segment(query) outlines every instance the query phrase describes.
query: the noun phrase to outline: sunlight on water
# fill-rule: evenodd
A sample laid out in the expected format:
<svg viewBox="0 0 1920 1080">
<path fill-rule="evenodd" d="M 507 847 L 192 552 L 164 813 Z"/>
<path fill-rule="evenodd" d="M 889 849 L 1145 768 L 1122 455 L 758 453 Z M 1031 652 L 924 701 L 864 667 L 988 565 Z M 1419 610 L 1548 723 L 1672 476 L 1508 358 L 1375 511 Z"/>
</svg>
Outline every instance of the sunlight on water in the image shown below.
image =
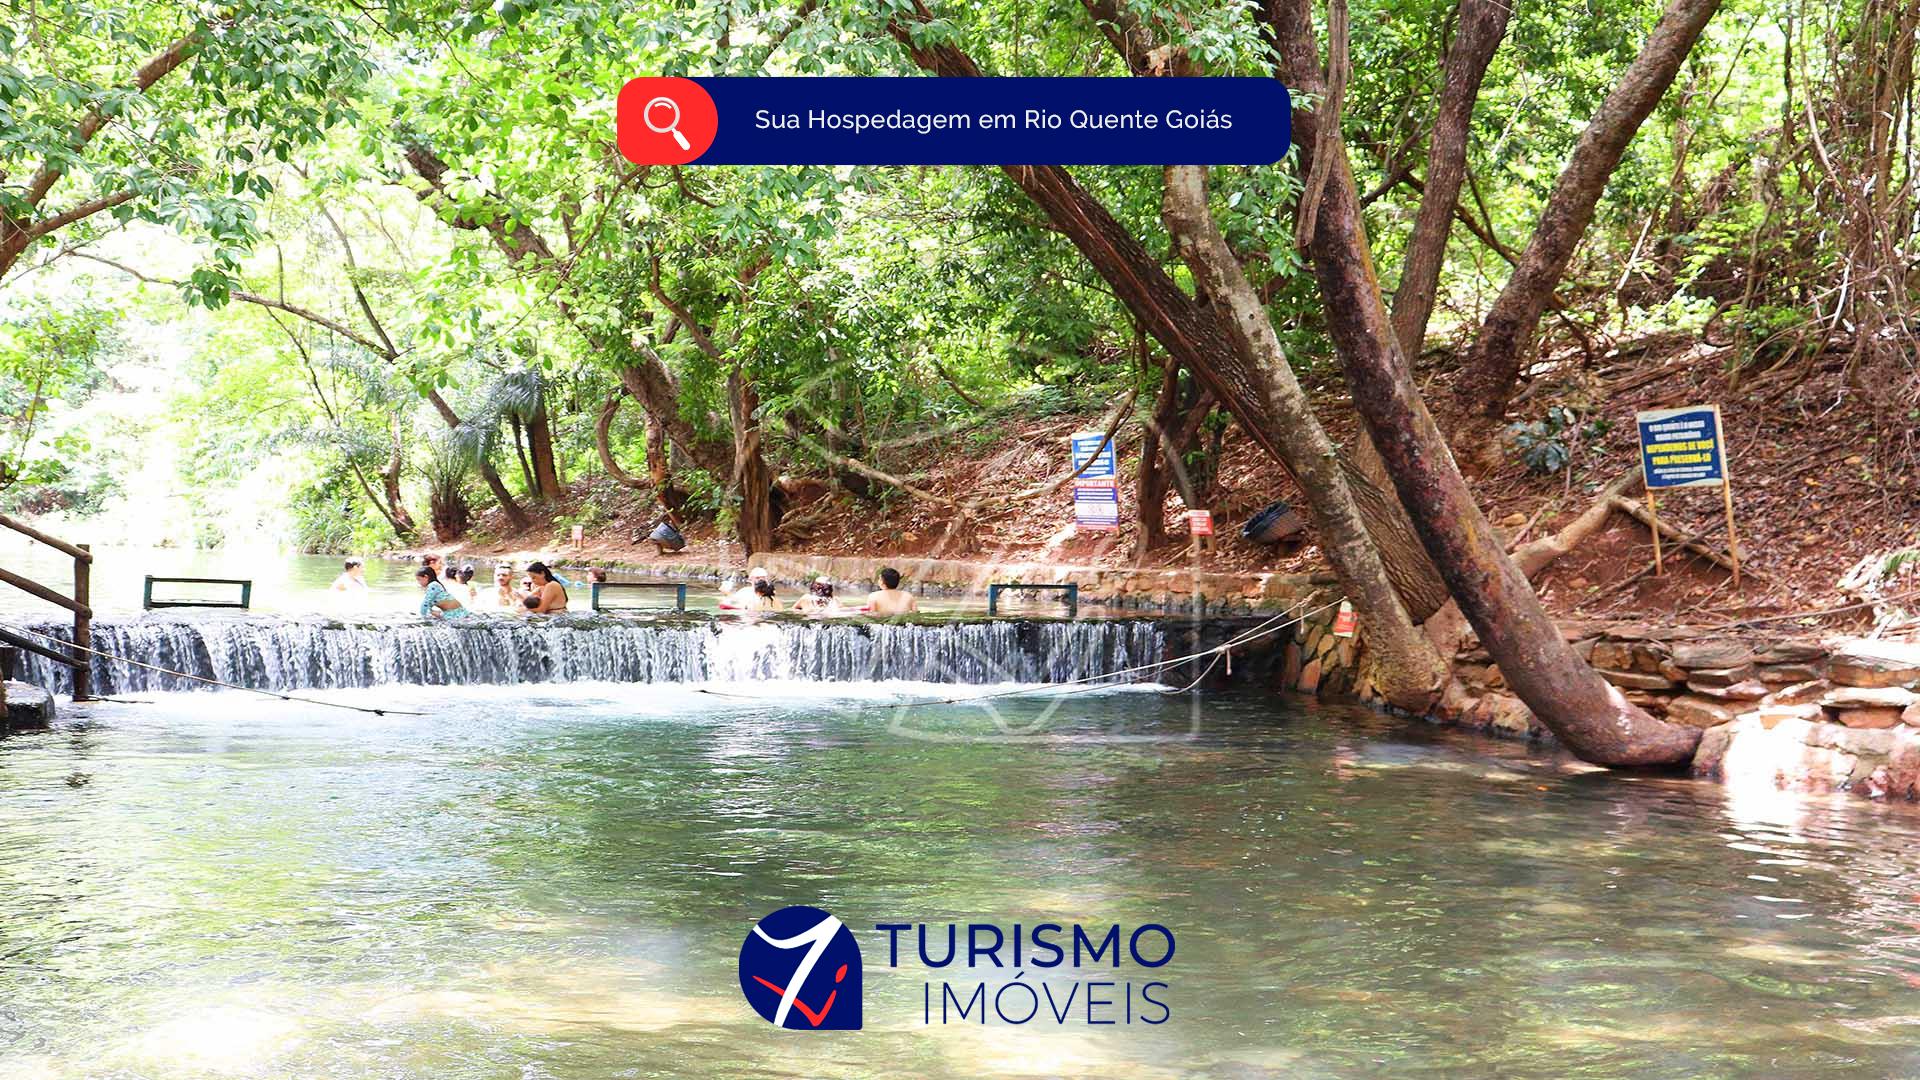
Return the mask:
<svg viewBox="0 0 1920 1080">
<path fill-rule="evenodd" d="M 32 1078 L 420 1078 L 687 1076 L 1075 1077 L 1473 1075 L 1560 1077 L 1915 1075 L 1920 1059 L 1920 814 L 1850 802 L 1778 798 L 1670 779 L 1624 781 L 1498 743 L 1463 743 L 1377 717 L 1247 696 L 1169 697 L 1150 687 L 1005 695 L 1010 686 L 784 681 L 646 685 L 582 682 L 512 688 L 399 685 L 324 691 L 329 700 L 423 713 L 376 716 L 220 694 L 165 694 L 72 710 L 59 729 L 0 742 L 0 1076 Z M 888 968 L 876 922 L 1166 922 L 1180 942 L 1166 970 L 1173 1019 L 1158 1027 L 923 1022 L 924 967 Z M 735 958 L 753 920 L 792 901 L 825 905 L 854 927 L 866 961 L 865 1031 L 809 1034 L 774 1032 L 739 997 Z M 975 974 L 994 989 L 1013 973 Z"/>
</svg>

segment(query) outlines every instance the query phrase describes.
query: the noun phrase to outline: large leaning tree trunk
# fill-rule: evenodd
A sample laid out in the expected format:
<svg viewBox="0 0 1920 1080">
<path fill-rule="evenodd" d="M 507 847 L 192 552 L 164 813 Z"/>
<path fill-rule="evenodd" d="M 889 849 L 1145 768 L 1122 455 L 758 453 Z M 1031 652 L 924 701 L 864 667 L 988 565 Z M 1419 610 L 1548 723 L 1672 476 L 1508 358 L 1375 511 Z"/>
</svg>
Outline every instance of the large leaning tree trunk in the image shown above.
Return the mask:
<svg viewBox="0 0 1920 1080">
<path fill-rule="evenodd" d="M 1374 271 L 1344 142 L 1334 133 L 1323 141 L 1315 113 L 1296 108 L 1294 118 L 1297 149 L 1306 157 L 1318 146 L 1332 154 L 1308 250 L 1321 291 L 1329 329 L 1358 409 L 1432 560 L 1509 686 L 1568 748 L 1587 761 L 1616 766 L 1672 764 L 1690 759 L 1700 732 L 1652 718 L 1631 704 L 1571 649 L 1476 504 L 1445 443 L 1422 406 L 1395 336 Z M 1286 69 L 1296 73 L 1320 70 L 1308 0 L 1267 0 L 1267 15 Z"/>
<path fill-rule="evenodd" d="M 1311 412 L 1305 393 L 1295 379 L 1263 304 L 1211 214 L 1205 166 L 1169 166 L 1165 171 L 1164 215 L 1168 229 L 1205 295 L 1217 300 L 1234 345 L 1269 373 L 1272 387 L 1268 408 L 1281 422 L 1277 431 L 1311 509 L 1323 548 L 1362 617 L 1375 682 L 1392 703 L 1423 711 L 1447 678 L 1448 666 L 1408 616 L 1382 564 L 1361 519 L 1334 446 Z"/>
<path fill-rule="evenodd" d="M 1248 362 L 1235 348 L 1216 315 L 1175 283 L 1152 254 L 1063 168 L 1055 166 L 1003 166 L 1003 172 L 1038 206 L 1113 290 L 1140 327 L 1160 343 L 1170 357 L 1199 377 L 1219 402 L 1231 412 L 1261 449 L 1297 478 L 1298 467 L 1287 459 L 1281 431 L 1284 422 L 1271 412 L 1272 389 L 1269 374 Z M 1417 621 L 1446 603 L 1446 589 L 1426 555 L 1406 514 L 1392 494 L 1371 483 L 1344 459 L 1339 463 L 1361 516 L 1408 615 Z M 921 69 L 946 77 L 978 77 L 981 72 L 968 55 L 951 44 L 916 41 L 915 30 L 934 19 L 932 13 L 916 0 L 915 11 L 894 21 L 889 28 Z M 1365 613 L 1377 624 L 1392 617 L 1388 612 Z"/>
<path fill-rule="evenodd" d="M 1572 256 L 1592 220 L 1597 203 L 1630 142 L 1664 94 L 1722 0 L 1671 0 L 1639 54 L 1627 67 L 1579 137 L 1513 273 L 1488 312 L 1467 361 L 1468 371 L 1455 388 L 1460 401 L 1491 421 L 1503 417 L 1517 379 L 1531 353 L 1537 327 Z"/>
</svg>

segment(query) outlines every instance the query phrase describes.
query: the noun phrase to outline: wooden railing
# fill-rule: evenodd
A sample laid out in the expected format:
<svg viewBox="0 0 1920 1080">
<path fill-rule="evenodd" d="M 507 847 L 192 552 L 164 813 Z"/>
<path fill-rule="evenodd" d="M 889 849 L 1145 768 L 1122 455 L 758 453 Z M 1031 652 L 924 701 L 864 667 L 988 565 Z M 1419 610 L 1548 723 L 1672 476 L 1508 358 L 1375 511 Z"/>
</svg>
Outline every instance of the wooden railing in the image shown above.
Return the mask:
<svg viewBox="0 0 1920 1080">
<path fill-rule="evenodd" d="M 91 684 L 87 650 L 91 649 L 90 569 L 93 557 L 87 544 L 72 544 L 46 534 L 8 516 L 0 514 L 0 525 L 72 557 L 74 566 L 72 596 L 68 597 L 46 586 L 0 567 L 0 582 L 22 590 L 42 600 L 70 611 L 74 617 L 73 643 L 79 655 L 73 670 L 73 697 L 76 702 L 90 698 Z"/>
</svg>

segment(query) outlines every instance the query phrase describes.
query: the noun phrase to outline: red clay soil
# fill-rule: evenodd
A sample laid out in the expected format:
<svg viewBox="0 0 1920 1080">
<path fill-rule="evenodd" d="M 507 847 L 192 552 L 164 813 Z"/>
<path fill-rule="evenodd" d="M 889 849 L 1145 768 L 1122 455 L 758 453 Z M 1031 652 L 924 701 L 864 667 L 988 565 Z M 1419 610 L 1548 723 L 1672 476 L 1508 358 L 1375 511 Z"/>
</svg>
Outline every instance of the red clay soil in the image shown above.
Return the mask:
<svg viewBox="0 0 1920 1080">
<path fill-rule="evenodd" d="M 1726 429 L 1745 579 L 1737 595 L 1725 570 L 1668 546 L 1665 576 L 1651 576 L 1652 546 L 1647 528 L 1621 514 L 1536 580 L 1556 614 L 1701 622 L 1814 609 L 1844 602 L 1835 582 L 1868 553 L 1914 543 L 1920 515 L 1920 476 L 1906 373 L 1886 373 L 1882 385 L 1845 385 L 1840 358 L 1727 386 L 1722 351 L 1674 335 L 1626 345 L 1591 363 L 1565 357 L 1524 390 L 1509 421 L 1539 419 L 1553 403 L 1580 414 L 1569 470 L 1544 476 L 1531 473 L 1510 444 L 1461 463 L 1491 519 L 1517 541 L 1552 533 L 1587 507 L 1598 487 L 1638 462 L 1633 413 L 1645 409 L 1718 402 Z M 882 503 L 864 503 L 822 481 L 794 501 L 779 537 L 784 549 L 822 554 L 986 558 L 1110 567 L 1135 564 L 1132 473 L 1137 464 L 1138 427 L 1129 423 L 1120 434 L 1123 526 L 1115 533 L 1076 532 L 1066 491 L 996 505 L 950 537 L 954 508 L 889 489 Z M 1059 477 L 1069 433 L 1101 426 L 1101 416 L 1089 415 L 1004 424 L 990 441 L 964 431 L 922 442 L 879 466 L 907 473 L 915 486 L 962 502 L 983 493 L 1011 494 Z M 1150 554 L 1141 565 L 1227 572 L 1312 572 L 1325 567 L 1312 541 L 1275 550 L 1241 538 L 1240 523 L 1276 498 L 1300 501 L 1283 474 L 1235 426 L 1228 430 L 1210 506 L 1219 528 L 1217 551 L 1189 554 L 1179 498 L 1170 495 L 1164 512 L 1174 543 Z M 740 548 L 721 539 L 710 521 L 689 527 L 689 551 L 661 560 L 643 538 L 659 516 L 649 496 L 597 476 L 575 484 L 567 500 L 526 534 L 506 535 L 497 512 L 484 518 L 464 551 L 473 555 L 562 548 L 568 527 L 590 505 L 610 519 L 587 528 L 587 545 L 572 561 L 738 563 Z M 1661 497 L 1661 519 L 1725 549 L 1723 505 L 1717 488 Z M 1317 395 L 1336 441 L 1350 438 L 1354 420 L 1332 386 Z M 1447 411 L 1446 372 L 1421 372 L 1421 381 L 1446 431 L 1461 427 Z"/>
</svg>

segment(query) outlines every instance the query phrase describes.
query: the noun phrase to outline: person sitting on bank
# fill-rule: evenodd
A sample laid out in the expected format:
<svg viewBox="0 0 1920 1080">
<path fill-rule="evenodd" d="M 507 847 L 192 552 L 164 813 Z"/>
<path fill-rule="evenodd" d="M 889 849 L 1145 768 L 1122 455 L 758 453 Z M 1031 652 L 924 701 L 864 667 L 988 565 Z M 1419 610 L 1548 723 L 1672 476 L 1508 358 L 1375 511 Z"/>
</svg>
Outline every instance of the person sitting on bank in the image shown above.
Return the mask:
<svg viewBox="0 0 1920 1080">
<path fill-rule="evenodd" d="M 431 567 L 422 565 L 416 572 L 416 583 L 424 590 L 419 610 L 421 617 L 439 620 L 464 617 L 468 610 L 448 590 Z"/>
<path fill-rule="evenodd" d="M 531 583 L 530 598 L 538 601 L 529 609 L 540 614 L 555 614 L 567 611 L 568 595 L 564 586 L 558 581 L 544 562 L 532 562 L 527 568 Z"/>
<path fill-rule="evenodd" d="M 835 598 L 832 580 L 824 575 L 813 581 L 810 587 L 809 594 L 800 598 L 793 607 L 794 611 L 816 616 L 837 616 L 845 613 Z"/>
<path fill-rule="evenodd" d="M 767 583 L 771 596 L 771 581 L 769 572 L 763 567 L 757 566 L 750 569 L 747 584 L 722 595 L 719 606 L 724 610 L 763 610 L 759 605 L 759 587 L 761 583 Z"/>
<path fill-rule="evenodd" d="M 353 595 L 363 597 L 368 593 L 368 586 L 365 580 L 363 560 L 356 558 L 347 558 L 343 564 L 343 571 L 331 582 L 330 589 L 333 593 Z"/>
<path fill-rule="evenodd" d="M 918 612 L 917 599 L 913 594 L 900 588 L 901 576 L 896 569 L 889 567 L 882 569 L 879 574 L 881 589 L 869 594 L 864 610 L 875 615 L 886 616 L 900 615 Z"/>
</svg>

